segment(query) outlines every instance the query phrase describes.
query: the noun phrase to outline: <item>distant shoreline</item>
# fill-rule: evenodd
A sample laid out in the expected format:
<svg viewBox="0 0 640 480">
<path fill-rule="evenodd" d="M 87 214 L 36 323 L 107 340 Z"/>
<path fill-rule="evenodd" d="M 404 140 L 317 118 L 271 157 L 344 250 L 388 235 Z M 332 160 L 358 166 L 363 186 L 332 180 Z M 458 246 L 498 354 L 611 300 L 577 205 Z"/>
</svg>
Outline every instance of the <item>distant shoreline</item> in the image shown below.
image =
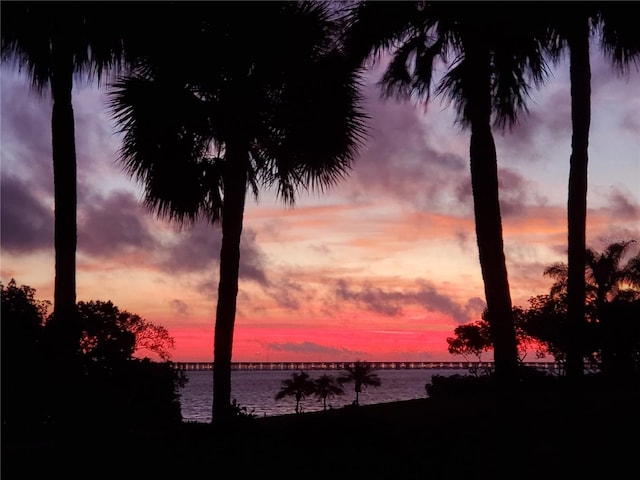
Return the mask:
<svg viewBox="0 0 640 480">
<path fill-rule="evenodd" d="M 433 361 L 366 361 L 361 363 L 370 364 L 373 369 L 380 370 L 415 369 L 444 369 L 463 370 L 489 368 L 494 369 L 494 362 L 452 361 L 441 362 Z M 275 371 L 280 370 L 284 371 L 293 370 L 341 370 L 345 367 L 354 363 L 349 361 L 329 362 L 296 362 L 282 361 L 280 362 L 232 362 L 231 366 L 232 370 L 270 370 Z M 171 362 L 177 369 L 185 371 L 213 371 L 214 362 Z M 559 366 L 558 362 L 548 361 L 546 362 L 524 362 L 523 366 L 548 371 L 559 371 Z"/>
</svg>

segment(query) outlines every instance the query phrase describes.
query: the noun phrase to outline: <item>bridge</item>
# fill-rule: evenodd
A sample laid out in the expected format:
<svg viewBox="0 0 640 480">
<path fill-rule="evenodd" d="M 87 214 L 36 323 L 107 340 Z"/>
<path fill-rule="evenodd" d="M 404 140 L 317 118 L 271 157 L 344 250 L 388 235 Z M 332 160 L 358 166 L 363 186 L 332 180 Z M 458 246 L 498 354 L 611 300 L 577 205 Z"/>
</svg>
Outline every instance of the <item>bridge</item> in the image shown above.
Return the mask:
<svg viewBox="0 0 640 480">
<path fill-rule="evenodd" d="M 353 366 L 356 362 L 233 362 L 231 366 L 233 371 L 258 371 L 315 370 L 343 370 L 348 366 Z M 375 370 L 431 369 L 448 369 L 457 370 L 494 369 L 494 362 L 463 362 L 455 361 L 439 362 L 399 361 L 397 362 L 361 362 L 368 364 Z M 184 371 L 212 371 L 214 367 L 213 362 L 173 362 L 174 368 Z M 541 370 L 552 372 L 558 371 L 559 367 L 556 362 L 524 362 L 525 366 Z"/>
</svg>

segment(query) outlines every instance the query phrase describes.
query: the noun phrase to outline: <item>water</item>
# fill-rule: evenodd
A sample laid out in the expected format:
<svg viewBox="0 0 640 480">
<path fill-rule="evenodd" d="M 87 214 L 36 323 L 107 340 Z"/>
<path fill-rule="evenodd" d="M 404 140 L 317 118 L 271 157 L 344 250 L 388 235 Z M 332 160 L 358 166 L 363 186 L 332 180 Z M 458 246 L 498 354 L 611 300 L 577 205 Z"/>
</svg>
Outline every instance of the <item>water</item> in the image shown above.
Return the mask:
<svg viewBox="0 0 640 480">
<path fill-rule="evenodd" d="M 295 398 L 289 397 L 277 401 L 273 398 L 281 389 L 282 381 L 291 378 L 293 371 L 233 371 L 232 376 L 232 398 L 242 407 L 257 416 L 271 416 L 295 413 Z M 465 373 L 465 371 L 446 369 L 407 369 L 405 370 L 379 370 L 375 372 L 381 380 L 380 387 L 364 387 L 358 398 L 361 405 L 426 398 L 425 385 L 433 375 L 446 375 Z M 193 422 L 211 422 L 213 373 L 209 371 L 188 371 L 189 383 L 180 391 L 183 420 Z M 327 399 L 327 408 L 339 408 L 351 404 L 355 399 L 354 383 L 347 383 L 343 385 L 346 394 Z M 303 412 L 319 411 L 323 409 L 322 401 L 311 396 L 301 400 L 300 407 Z M 341 373 L 334 370 L 316 370 L 307 372 L 313 380 L 324 374 L 336 377 Z"/>
</svg>

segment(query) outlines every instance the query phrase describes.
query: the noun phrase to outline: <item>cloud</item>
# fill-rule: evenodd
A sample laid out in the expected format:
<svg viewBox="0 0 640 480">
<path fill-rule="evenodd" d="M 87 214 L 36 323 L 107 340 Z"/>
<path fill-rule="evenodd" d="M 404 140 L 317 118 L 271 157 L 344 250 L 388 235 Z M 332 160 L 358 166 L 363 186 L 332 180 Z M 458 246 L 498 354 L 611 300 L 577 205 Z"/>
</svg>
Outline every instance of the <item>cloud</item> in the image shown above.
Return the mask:
<svg viewBox="0 0 640 480">
<path fill-rule="evenodd" d="M 640 65 L 636 62 L 632 61 L 625 69 L 626 73 L 622 73 L 617 65 L 612 62 L 612 58 L 609 54 L 605 54 L 599 43 L 592 45 L 594 53 L 591 63 L 591 81 L 592 91 L 597 94 L 598 91 L 603 90 L 622 81 L 624 82 L 629 79 L 628 73 L 640 71 Z"/>
<path fill-rule="evenodd" d="M 469 300 L 466 305 L 465 309 L 470 316 L 474 316 L 479 315 L 483 312 L 486 307 L 485 301 L 478 297 L 474 297 Z"/>
<path fill-rule="evenodd" d="M 200 221 L 191 226 L 185 226 L 180 229 L 176 229 L 158 252 L 160 259 L 158 263 L 159 268 L 168 273 L 206 273 L 215 272 L 217 278 L 222 237 L 220 226 L 211 224 L 205 221 Z M 244 228 L 242 233 L 240 251 L 239 280 L 255 282 L 262 285 L 268 285 L 264 264 L 265 260 L 257 244 L 256 237 L 256 232 L 249 228 Z M 208 282 L 202 285 L 202 289 L 217 292 L 217 285 Z"/>
<path fill-rule="evenodd" d="M 546 202 L 546 198 L 539 192 L 534 196 L 534 192 L 531 182 L 527 181 L 518 171 L 510 168 L 499 168 L 499 190 L 501 214 L 506 217 L 520 216 L 524 208 L 530 205 L 538 205 Z M 459 182 L 455 189 L 455 193 L 458 200 L 461 204 L 468 205 L 472 210 L 473 206 L 473 194 L 470 180 L 467 180 Z"/>
<path fill-rule="evenodd" d="M 51 138 L 51 102 L 47 95 L 40 95 L 30 87 L 29 81 L 4 67 L 0 70 L 2 74 L 2 88 L 0 88 L 0 120 L 2 125 L 0 141 L 2 153 L 2 163 L 3 175 L 7 172 L 12 172 L 22 178 L 29 178 L 30 186 L 33 190 L 44 190 L 52 194 L 53 190 L 52 147 Z M 38 172 L 37 176 L 32 174 Z"/>
<path fill-rule="evenodd" d="M 100 257 L 109 257 L 118 255 L 121 251 L 143 249 L 152 252 L 157 243 L 144 220 L 144 214 L 137 200 L 131 193 L 119 191 L 111 194 L 105 198 L 93 198 L 92 202 L 79 206 L 78 219 L 78 250 L 89 255 Z"/>
<path fill-rule="evenodd" d="M 356 163 L 353 174 L 342 190 L 351 201 L 360 201 L 375 196 L 401 202 L 418 210 L 473 217 L 473 205 L 468 154 L 468 132 L 455 133 L 455 127 L 445 112 L 437 112 L 432 109 L 427 113 L 420 107 L 413 107 L 407 102 L 388 101 L 384 102 L 370 100 L 368 107 L 372 116 L 372 137 Z M 540 140 L 540 135 L 533 135 L 531 124 L 545 125 L 548 116 L 545 111 L 528 116 L 525 125 L 516 126 L 513 130 L 502 133 L 496 129 L 495 135 L 500 144 L 498 164 L 523 163 L 546 158 L 535 151 L 535 142 Z M 547 201 L 515 168 L 501 167 L 499 172 L 501 204 L 505 216 L 519 214 L 523 205 Z M 369 85 L 367 93 L 370 99 L 374 98 L 375 87 Z M 561 120 L 567 129 L 567 117 Z"/>
<path fill-rule="evenodd" d="M 429 282 L 422 280 L 417 280 L 417 288 L 413 291 L 389 291 L 366 284 L 358 290 L 351 287 L 343 278 L 336 282 L 335 294 L 340 301 L 349 302 L 371 311 L 382 315 L 395 317 L 400 315 L 403 310 L 403 306 L 414 305 L 420 306 L 428 311 L 440 312 L 453 318 L 456 322 L 463 323 L 469 320 L 469 316 L 477 310 L 478 306 L 477 299 L 473 298 L 466 307 L 462 307 L 450 297 L 439 292 L 435 286 Z"/>
<path fill-rule="evenodd" d="M 303 297 L 310 300 L 310 296 L 305 288 L 301 285 L 290 280 L 290 278 L 285 277 L 277 283 L 271 283 L 271 286 L 267 290 L 270 296 L 276 301 L 279 306 L 289 310 L 298 310 L 300 307 L 301 297 Z"/>
<path fill-rule="evenodd" d="M 1 230 L 0 228 L 2 250 L 17 253 L 24 253 L 53 248 L 53 239 L 54 231 L 52 210 L 29 188 L 29 184 L 13 175 L 4 173 L 0 180 L 0 214 Z"/>
<path fill-rule="evenodd" d="M 528 205 L 534 203 L 530 195 L 532 191 L 529 187 L 531 185 L 517 171 L 502 167 L 499 171 L 499 187 L 501 215 L 506 217 L 522 215 L 522 211 Z M 542 197 L 538 202 L 545 200 Z"/>
<path fill-rule="evenodd" d="M 640 115 L 637 110 L 633 110 L 626 113 L 621 119 L 619 124 L 622 129 L 632 134 L 637 136 L 640 131 Z"/>
<path fill-rule="evenodd" d="M 634 199 L 618 188 L 613 187 L 609 192 L 607 196 L 609 201 L 609 208 L 612 210 L 615 217 L 627 220 L 635 220 L 640 219 L 640 205 L 634 201 Z"/>
<path fill-rule="evenodd" d="M 178 299 L 174 299 L 169 302 L 170 309 L 175 315 L 180 317 L 184 317 L 188 316 L 189 312 L 188 305 L 183 301 Z"/>
<path fill-rule="evenodd" d="M 255 230 L 244 228 L 241 239 L 241 253 L 239 269 L 239 276 L 240 280 L 246 280 L 256 282 L 262 285 L 269 285 L 264 268 L 264 258 L 257 244 L 257 234 Z"/>
<path fill-rule="evenodd" d="M 371 116 L 371 129 L 372 135 L 357 161 L 352 175 L 344 189 L 353 200 L 369 198 L 373 195 L 387 197 L 412 205 L 419 209 L 449 208 L 451 186 L 462 175 L 468 177 L 467 159 L 448 148 L 441 150 L 432 147 L 440 144 L 438 132 L 428 126 L 428 118 L 423 109 L 411 106 L 406 102 L 391 100 L 384 102 L 377 100 L 377 86 L 369 85 L 366 92 L 369 99 L 367 108 Z M 448 146 L 446 142 L 442 142 L 444 146 Z"/>
<path fill-rule="evenodd" d="M 456 322 L 463 323 L 469 320 L 469 314 L 477 308 L 477 298 L 471 299 L 466 308 L 462 307 L 448 296 L 437 291 L 435 286 L 425 281 L 420 281 L 420 289 L 411 297 L 415 298 L 416 302 L 421 305 L 426 309 L 430 311 L 437 311 L 451 316 Z"/>
<path fill-rule="evenodd" d="M 401 312 L 401 308 L 399 304 L 404 295 L 399 292 L 388 292 L 370 285 L 366 285 L 359 291 L 352 290 L 348 285 L 346 280 L 342 279 L 337 281 L 336 291 L 336 295 L 340 301 L 345 301 L 354 303 L 362 306 L 368 310 L 387 316 L 396 316 Z"/>
<path fill-rule="evenodd" d="M 288 342 L 280 343 L 274 342 L 272 343 L 267 343 L 266 346 L 269 350 L 276 352 L 311 354 L 344 355 L 359 355 L 363 352 L 357 352 L 344 348 L 330 347 L 311 342 L 299 342 L 301 343 Z"/>
</svg>

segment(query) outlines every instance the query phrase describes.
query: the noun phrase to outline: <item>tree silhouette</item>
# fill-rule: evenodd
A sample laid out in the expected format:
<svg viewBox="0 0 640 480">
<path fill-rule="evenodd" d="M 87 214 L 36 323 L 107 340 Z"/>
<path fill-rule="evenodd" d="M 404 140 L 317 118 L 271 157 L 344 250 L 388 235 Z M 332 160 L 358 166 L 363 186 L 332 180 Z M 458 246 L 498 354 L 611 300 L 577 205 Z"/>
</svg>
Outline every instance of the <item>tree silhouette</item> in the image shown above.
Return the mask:
<svg viewBox="0 0 640 480">
<path fill-rule="evenodd" d="M 570 333 L 566 327 L 567 308 L 566 303 L 566 293 L 556 294 L 551 293 L 547 295 L 538 295 L 528 299 L 529 308 L 522 310 L 522 329 L 524 333 L 538 343 L 538 355 L 542 357 L 551 354 L 558 364 L 566 365 L 566 354 Z"/>
<path fill-rule="evenodd" d="M 640 288 L 640 252 L 623 262 L 630 248 L 635 245 L 636 241 L 631 241 L 616 242 L 609 244 L 605 250 L 601 253 L 589 248 L 585 250 L 583 269 L 583 281 L 586 285 L 587 299 L 592 299 L 600 309 L 607 301 L 612 301 L 620 294 L 634 296 L 636 291 Z M 563 262 L 556 262 L 544 270 L 544 275 L 552 278 L 557 281 L 551 286 L 551 294 L 568 293 L 568 278 L 569 272 L 568 265 Z"/>
<path fill-rule="evenodd" d="M 81 332 L 76 310 L 77 190 L 77 172 L 75 142 L 75 129 L 72 94 L 75 79 L 96 81 L 100 86 L 108 73 L 118 71 L 131 60 L 122 46 L 128 33 L 140 31 L 136 15 L 143 9 L 133 8 L 125 2 L 1 2 L 1 62 L 12 62 L 21 72 L 24 68 L 37 93 L 50 92 L 52 101 L 51 127 L 54 201 L 54 247 L 55 263 L 53 315 L 47 329 L 52 333 L 46 337 L 51 357 L 49 361 L 59 364 L 55 374 L 60 386 L 51 393 L 59 396 L 61 403 L 70 405 L 79 394 L 76 390 L 81 379 L 75 348 Z M 74 407 L 69 407 L 69 413 L 73 416 Z"/>
<path fill-rule="evenodd" d="M 152 353 L 164 361 L 170 360 L 171 355 L 170 350 L 174 349 L 174 340 L 165 328 L 148 321 L 136 314 L 121 310 L 110 301 L 89 301 L 78 303 L 77 307 L 81 323 L 82 335 L 79 343 L 82 354 L 87 360 L 109 364 L 131 360 L 134 354 L 144 350 Z"/>
<path fill-rule="evenodd" d="M 316 385 L 306 372 L 301 371 L 300 373 L 293 373 L 290 379 L 283 380 L 281 390 L 274 396 L 275 400 L 280 400 L 286 397 L 292 396 L 296 399 L 295 413 L 300 413 L 300 404 L 301 400 L 316 392 Z"/>
<path fill-rule="evenodd" d="M 35 299 L 35 289 L 25 285 L 18 286 L 15 280 L 11 279 L 7 285 L 0 283 L 0 344 L 0 375 L 2 394 L 2 418 L 3 432 L 5 426 L 12 427 L 17 423 L 21 426 L 43 422 L 47 415 L 46 408 L 43 404 L 43 362 L 41 346 L 44 325 L 50 303 Z"/>
<path fill-rule="evenodd" d="M 180 34 L 159 43 L 157 52 L 150 52 L 140 63 L 134 74 L 119 81 L 111 101 L 115 117 L 125 134 L 121 160 L 127 171 L 145 186 L 145 204 L 160 215 L 187 225 L 201 219 L 223 225 L 214 342 L 213 422 L 224 423 L 234 417 L 231 401 L 231 363 L 239 278 L 240 244 L 247 191 L 251 190 L 256 200 L 261 187 L 277 189 L 278 197 L 293 206 L 296 192 L 305 189 L 324 191 L 346 175 L 364 137 L 364 114 L 360 112 L 359 70 L 352 67 L 334 45 L 335 24 L 324 2 L 272 2 L 245 4 L 224 2 L 186 4 L 186 15 L 179 2 L 171 5 L 178 11 Z M 172 31 L 176 23 L 168 18 L 165 31 Z"/>
<path fill-rule="evenodd" d="M 77 338 L 78 321 L 74 322 L 76 299 L 76 266 L 77 226 L 76 217 L 77 197 L 75 133 L 72 93 L 75 74 L 90 80 L 95 79 L 100 83 L 107 71 L 120 68 L 124 55 L 122 44 L 122 18 L 116 4 L 97 2 L 2 2 L 1 26 L 2 44 L 2 62 L 13 62 L 21 71 L 24 66 L 38 94 L 49 88 L 52 99 L 52 151 L 54 180 L 54 214 L 55 276 L 53 310 L 53 321 L 62 332 L 59 339 L 62 355 L 65 347 L 70 351 Z"/>
<path fill-rule="evenodd" d="M 334 377 L 325 374 L 314 380 L 315 392 L 316 397 L 323 402 L 323 410 L 327 410 L 327 399 L 335 396 L 344 394 L 344 390 Z"/>
<path fill-rule="evenodd" d="M 419 98 L 429 102 L 433 90 L 436 95 L 446 95 L 455 106 L 460 126 L 470 129 L 470 167 L 479 260 L 484 283 L 491 337 L 494 347 L 496 375 L 501 385 L 514 385 L 518 378 L 518 355 L 502 234 L 502 224 L 499 200 L 497 157 L 491 125 L 502 127 L 516 123 L 520 111 L 526 111 L 525 99 L 531 86 L 541 84 L 546 72 L 542 48 L 545 37 L 545 27 L 536 11 L 539 7 L 527 4 L 474 2 L 455 3 L 451 2 L 362 2 L 356 3 L 345 21 L 348 27 L 346 45 L 356 61 L 378 59 L 382 53 L 390 52 L 391 58 L 380 83 L 386 98 L 395 95 L 402 99 Z M 440 80 L 434 78 L 434 67 L 439 60 L 443 61 L 448 70 Z"/>
<path fill-rule="evenodd" d="M 151 362 L 148 358 L 142 359 L 134 358 L 137 348 L 152 346 L 166 357 L 174 342 L 166 331 L 134 314 L 122 311 L 111 302 L 91 301 L 77 303 L 82 334 L 74 346 L 74 353 L 83 374 L 76 379 L 73 402 L 54 393 L 64 386 L 59 381 L 58 363 L 54 362 L 47 337 L 56 333 L 49 330 L 52 316 L 48 314 L 49 301 L 36 300 L 35 289 L 24 285 L 19 287 L 13 279 L 6 286 L 0 283 L 1 299 L 1 349 L 2 413 L 3 435 L 8 425 L 9 437 L 27 427 L 36 427 L 38 431 L 46 425 L 67 426 L 70 412 L 75 415 L 71 420 L 81 419 L 86 430 L 88 424 L 95 429 L 99 421 L 101 431 L 115 426 L 150 425 L 158 426 L 164 422 L 175 423 L 182 421 L 178 390 L 188 381 L 183 371 L 176 370 L 169 362 Z"/>
<path fill-rule="evenodd" d="M 554 7 L 546 9 L 551 32 L 550 51 L 555 59 L 560 59 L 564 49 L 569 49 L 569 62 L 571 89 L 571 112 L 572 129 L 567 217 L 568 223 L 568 257 L 567 302 L 569 327 L 573 333 L 567 354 L 567 375 L 574 380 L 582 376 L 584 364 L 582 354 L 585 332 L 585 285 L 583 271 L 585 261 L 586 239 L 588 149 L 591 114 L 591 86 L 590 41 L 592 35 L 599 34 L 602 49 L 610 58 L 619 71 L 625 72 L 629 65 L 636 62 L 640 53 L 640 35 L 631 7 L 623 2 L 588 2 L 579 4 L 571 4 L 569 8 Z"/>
<path fill-rule="evenodd" d="M 628 369 L 628 365 L 634 361 L 630 358 L 639 334 L 632 333 L 639 328 L 634 326 L 639 322 L 633 320 L 640 300 L 640 252 L 623 262 L 629 250 L 637 242 L 633 241 L 613 242 L 601 253 L 591 249 L 585 250 L 583 270 L 583 290 L 586 294 L 584 308 L 586 321 L 583 327 L 580 354 L 581 362 L 584 366 L 584 357 L 597 348 L 602 349 L 602 370 L 609 371 Z M 546 268 L 544 274 L 557 280 L 551 288 L 551 295 L 568 297 L 568 281 L 569 269 L 566 263 L 558 262 Z M 573 347 L 574 326 L 569 316 L 567 298 L 567 357 Z M 571 375 L 568 362 L 567 358 L 567 375 Z M 591 338 L 595 335 L 600 337 L 595 341 Z M 592 332 L 597 323 L 596 333 Z"/>
<path fill-rule="evenodd" d="M 376 373 L 373 372 L 373 368 L 371 364 L 357 360 L 353 365 L 345 365 L 344 368 L 345 372 L 338 377 L 337 381 L 341 384 L 353 382 L 356 395 L 354 405 L 359 405 L 359 395 L 364 387 L 370 386 L 377 387 L 381 386 L 381 381 Z"/>
<path fill-rule="evenodd" d="M 457 326 L 454 330 L 454 337 L 449 337 L 446 339 L 448 346 L 448 352 L 453 355 L 462 355 L 468 362 L 467 355 L 473 355 L 477 357 L 477 361 L 480 362 L 482 353 L 491 349 L 491 344 L 488 323 L 484 320 L 471 323 Z"/>
</svg>

